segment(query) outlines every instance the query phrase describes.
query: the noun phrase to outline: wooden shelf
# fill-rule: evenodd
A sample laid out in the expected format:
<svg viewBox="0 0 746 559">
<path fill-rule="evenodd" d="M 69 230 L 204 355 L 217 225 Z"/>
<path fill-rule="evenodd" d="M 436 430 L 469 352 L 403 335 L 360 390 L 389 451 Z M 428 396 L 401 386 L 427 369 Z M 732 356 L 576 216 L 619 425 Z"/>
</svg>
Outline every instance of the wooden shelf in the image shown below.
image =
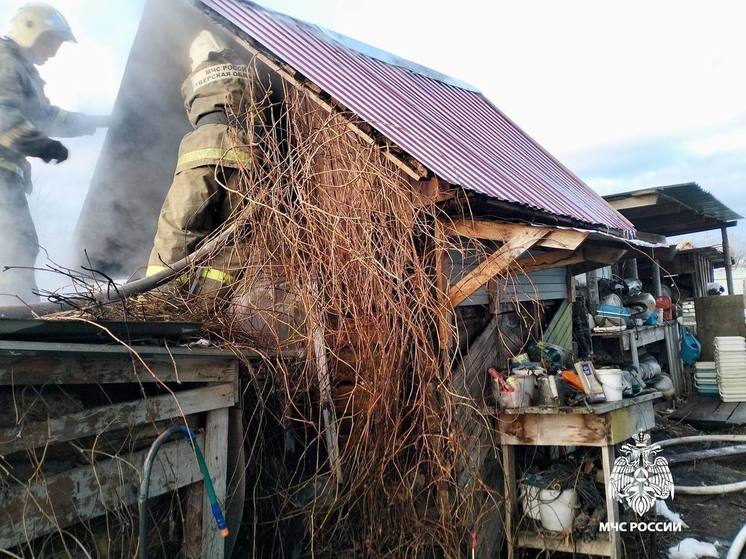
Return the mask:
<svg viewBox="0 0 746 559">
<path fill-rule="evenodd" d="M 631 340 L 634 340 L 636 347 L 640 347 L 663 340 L 665 337 L 665 325 L 658 325 L 654 326 L 645 326 L 627 329 L 614 332 L 592 333 L 592 337 L 610 339 L 620 339 L 624 350 L 629 351 L 631 344 Z"/>
<path fill-rule="evenodd" d="M 528 414 L 549 415 L 581 414 L 600 415 L 616 410 L 633 406 L 648 401 L 657 399 L 662 397 L 662 393 L 658 391 L 652 391 L 650 392 L 642 393 L 632 398 L 624 398 L 623 400 L 614 402 L 605 402 L 597 404 L 589 404 L 585 406 L 564 407 L 540 406 L 533 406 L 521 408 L 507 408 L 499 411 L 499 415 L 524 415 Z M 493 409 L 490 413 L 496 413 Z"/>
<path fill-rule="evenodd" d="M 607 556 L 611 556 L 611 546 L 609 540 L 601 539 L 595 539 L 587 542 L 580 540 L 575 540 L 571 537 L 560 534 L 543 534 L 525 531 L 521 531 L 516 536 L 517 546 L 526 548 L 573 553 L 584 555 Z"/>
</svg>

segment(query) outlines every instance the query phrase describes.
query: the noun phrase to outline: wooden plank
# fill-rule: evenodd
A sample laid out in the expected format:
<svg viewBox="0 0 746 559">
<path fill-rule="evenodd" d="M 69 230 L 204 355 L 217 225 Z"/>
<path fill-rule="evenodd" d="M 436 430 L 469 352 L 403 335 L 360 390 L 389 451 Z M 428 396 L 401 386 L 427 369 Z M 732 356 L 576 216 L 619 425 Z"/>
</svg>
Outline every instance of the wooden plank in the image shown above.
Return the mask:
<svg viewBox="0 0 746 559">
<path fill-rule="evenodd" d="M 648 401 L 612 411 L 602 415 L 584 414 L 532 414 L 516 415 L 500 414 L 498 423 L 502 444 L 549 446 L 603 446 L 624 441 L 640 431 L 647 431 L 655 426 L 655 417 L 652 403 Z"/>
<path fill-rule="evenodd" d="M 544 235 L 548 235 L 552 230 L 548 228 L 536 227 L 508 223 L 483 220 L 458 219 L 450 222 L 441 220 L 444 233 L 449 236 L 459 236 L 468 238 L 499 241 L 506 242 L 516 235 L 530 231 L 543 231 Z"/>
<path fill-rule="evenodd" d="M 121 508 L 135 503 L 140 483 L 140 474 L 147 450 L 129 456 L 100 461 L 90 466 L 79 467 L 63 473 L 49 476 L 29 486 L 13 486 L 4 490 L 3 505 L 0 509 L 0 549 L 6 549 L 28 542 L 38 537 Z M 201 475 L 191 446 L 182 439 L 165 444 L 161 449 L 153 469 L 150 487 L 151 498 L 201 480 Z M 201 445 L 205 439 L 199 434 L 197 439 Z"/>
<path fill-rule="evenodd" d="M 717 422 L 728 423 L 728 420 L 739 405 L 739 403 L 731 403 L 721 402 L 718 406 L 710 415 L 709 420 L 713 422 Z"/>
<path fill-rule="evenodd" d="M 17 425 L 0 429 L 0 455 L 8 455 L 18 451 L 72 440 L 114 430 L 203 412 L 218 408 L 231 407 L 235 402 L 234 388 L 232 384 L 220 384 L 176 393 L 176 399 L 170 394 L 151 398 L 89 409 L 60 417 L 51 418 L 47 421 Z"/>
<path fill-rule="evenodd" d="M 589 234 L 588 232 L 583 232 L 570 229 L 557 229 L 550 232 L 547 236 L 537 243 L 537 246 L 548 248 L 560 249 L 573 251 L 579 247 L 585 240 Z"/>
<path fill-rule="evenodd" d="M 529 274 L 556 267 L 569 266 L 585 261 L 582 248 L 575 251 L 556 250 L 535 255 L 524 255 L 516 260 L 515 265 L 518 268 L 525 274 Z"/>
<path fill-rule="evenodd" d="M 671 415 L 672 419 L 691 422 L 709 422 L 714 412 L 720 404 L 719 398 L 711 397 L 705 397 L 698 394 L 691 397 L 687 403 L 681 408 L 675 411 Z"/>
<path fill-rule="evenodd" d="M 502 444 L 519 445 L 556 446 L 590 446 L 599 447 L 606 444 L 606 423 L 602 416 L 574 414 L 561 414 L 559 415 L 527 415 L 501 416 L 498 422 Z"/>
<path fill-rule="evenodd" d="M 468 297 L 493 277 L 507 269 L 519 255 L 527 250 L 546 234 L 546 230 L 534 230 L 528 228 L 512 237 L 482 262 L 471 272 L 449 290 L 448 295 L 452 305 L 456 306 Z"/>
<path fill-rule="evenodd" d="M 735 425 L 746 425 L 746 402 L 741 402 L 731 415 L 728 420 L 729 423 Z"/>
<path fill-rule="evenodd" d="M 517 485 L 515 459 L 515 450 L 511 445 L 501 444 L 503 473 L 504 477 L 505 524 L 505 534 L 508 546 L 508 559 L 513 559 L 515 556 L 516 547 L 521 544 L 520 538 L 515 532 L 515 524 L 517 513 Z"/>
<path fill-rule="evenodd" d="M 621 198 L 607 200 L 612 207 L 618 211 L 627 209 L 638 208 L 656 205 L 658 200 L 658 193 L 649 193 L 651 194 L 638 195 Z"/>
<path fill-rule="evenodd" d="M 229 410 L 225 408 L 208 412 L 206 418 L 204 455 L 218 501 L 225 512 L 227 485 L 227 452 L 229 421 Z M 219 533 L 211 509 L 208 497 L 205 491 L 203 502 L 202 529 L 202 559 L 223 559 L 225 552 L 225 540 Z"/>
<path fill-rule="evenodd" d="M 441 247 L 446 246 L 445 234 L 440 221 L 436 220 L 434 226 L 435 248 L 435 278 L 438 304 L 441 312 L 438 313 L 438 331 L 439 349 L 442 351 L 448 351 L 454 342 L 452 333 L 453 315 L 447 295 L 450 274 L 451 272 L 447 250 Z"/>
<path fill-rule="evenodd" d="M 141 382 L 145 383 L 158 382 L 230 382 L 238 377 L 238 361 L 221 358 L 203 358 L 181 357 L 175 360 L 165 356 L 156 356 L 145 359 L 150 372 L 139 362 L 126 355 L 95 358 L 71 354 L 67 356 L 28 356 L 0 357 L 0 385 L 93 384 L 107 384 Z"/>
<path fill-rule="evenodd" d="M 542 247 L 570 250 L 574 250 L 583 243 L 589 233 L 570 229 L 560 229 L 541 227 L 537 227 L 483 220 L 460 219 L 449 222 L 442 222 L 446 234 L 450 236 L 459 236 L 467 238 L 500 241 L 505 242 L 515 235 L 530 229 L 543 229 L 546 233 L 545 237 L 536 244 Z"/>
<path fill-rule="evenodd" d="M 602 471 L 603 469 L 607 515 L 607 522 L 617 524 L 620 519 L 618 502 L 613 494 L 613 489 L 610 481 L 611 473 L 614 462 L 614 455 L 615 453 L 613 444 L 601 447 L 602 461 Z M 621 557 L 621 534 L 618 530 L 609 529 L 609 555 L 614 559 Z"/>
<path fill-rule="evenodd" d="M 218 349 L 196 349 L 181 347 L 167 347 L 151 345 L 135 346 L 129 347 L 119 344 L 108 345 L 100 344 L 92 344 L 14 341 L 0 340 L 0 355 L 18 356 L 22 354 L 26 356 L 45 355 L 49 353 L 58 353 L 63 355 L 78 354 L 102 356 L 107 355 L 129 355 L 135 352 L 142 357 L 163 356 L 171 357 L 210 358 L 222 358 L 226 360 L 233 360 L 237 357 L 231 352 Z M 256 352 L 248 351 L 244 355 L 249 358 L 260 356 Z"/>
<path fill-rule="evenodd" d="M 189 528 L 184 531 L 182 549 L 182 556 L 186 559 L 196 559 L 200 557 L 202 545 L 202 528 L 203 518 L 204 484 L 200 483 L 187 486 L 183 491 L 184 524 Z"/>
<path fill-rule="evenodd" d="M 519 547 L 542 550 L 572 553 L 583 556 L 610 556 L 610 546 L 609 541 L 599 538 L 591 540 L 586 542 L 581 539 L 568 538 L 561 534 L 556 535 L 548 532 L 541 534 L 526 531 L 522 531 L 517 534 L 516 540 Z"/>
<path fill-rule="evenodd" d="M 662 393 L 658 391 L 652 391 L 633 397 L 614 402 L 606 402 L 590 405 L 570 407 L 566 407 L 532 406 L 524 408 L 510 408 L 501 410 L 500 415 L 521 415 L 525 414 L 544 415 L 577 414 L 593 414 L 600 415 L 615 410 L 633 406 L 641 403 L 653 401 L 662 397 Z M 513 421 L 508 418 L 507 421 Z"/>
</svg>

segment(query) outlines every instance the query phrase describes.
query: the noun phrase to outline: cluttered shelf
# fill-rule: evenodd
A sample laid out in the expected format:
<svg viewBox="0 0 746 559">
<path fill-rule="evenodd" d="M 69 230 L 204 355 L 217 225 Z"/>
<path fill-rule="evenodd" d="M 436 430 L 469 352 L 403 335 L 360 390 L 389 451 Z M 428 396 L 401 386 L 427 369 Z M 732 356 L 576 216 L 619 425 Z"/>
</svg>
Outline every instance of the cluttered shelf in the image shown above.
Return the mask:
<svg viewBox="0 0 746 559">
<path fill-rule="evenodd" d="M 631 328 L 607 327 L 606 331 L 600 331 L 594 330 L 591 336 L 599 338 L 619 338 L 634 339 L 638 348 L 648 344 L 663 340 L 665 336 L 665 328 L 667 323 L 662 324 L 638 326 Z M 629 348 L 625 343 L 625 350 Z"/>
<path fill-rule="evenodd" d="M 546 415 L 569 414 L 586 414 L 601 415 L 619 409 L 630 407 L 645 402 L 657 399 L 663 396 L 662 392 L 653 390 L 643 392 L 635 396 L 617 401 L 605 402 L 594 404 L 588 404 L 581 406 L 529 406 L 517 408 L 506 408 L 499 410 L 499 414 L 514 415 L 526 415 L 531 414 Z M 498 413 L 497 408 L 489 408 L 485 413 Z"/>
</svg>

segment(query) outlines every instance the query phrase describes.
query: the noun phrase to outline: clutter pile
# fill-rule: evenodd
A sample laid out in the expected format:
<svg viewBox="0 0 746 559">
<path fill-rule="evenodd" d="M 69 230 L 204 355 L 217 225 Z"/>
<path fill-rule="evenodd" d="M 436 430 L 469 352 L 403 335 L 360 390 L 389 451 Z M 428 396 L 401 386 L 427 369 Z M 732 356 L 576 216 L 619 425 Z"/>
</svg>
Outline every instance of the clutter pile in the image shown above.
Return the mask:
<svg viewBox="0 0 746 559">
<path fill-rule="evenodd" d="M 628 279 L 620 280 L 601 278 L 598 282 L 598 288 L 602 303 L 597 307 L 595 315 L 589 315 L 589 323 L 593 322 L 593 332 L 611 332 L 625 330 L 630 327 L 662 324 L 664 320 L 673 320 L 673 307 L 670 296 L 655 297 L 649 293 L 642 291 L 642 283 L 637 279 Z"/>
<path fill-rule="evenodd" d="M 606 519 L 606 511 L 601 471 L 599 465 L 600 457 L 589 453 L 553 462 L 546 467 L 533 466 L 527 469 L 519 483 L 518 490 L 519 500 L 524 519 L 533 523 L 535 531 L 542 531 L 567 534 L 574 534 L 588 542 L 597 536 L 600 522 Z"/>
</svg>

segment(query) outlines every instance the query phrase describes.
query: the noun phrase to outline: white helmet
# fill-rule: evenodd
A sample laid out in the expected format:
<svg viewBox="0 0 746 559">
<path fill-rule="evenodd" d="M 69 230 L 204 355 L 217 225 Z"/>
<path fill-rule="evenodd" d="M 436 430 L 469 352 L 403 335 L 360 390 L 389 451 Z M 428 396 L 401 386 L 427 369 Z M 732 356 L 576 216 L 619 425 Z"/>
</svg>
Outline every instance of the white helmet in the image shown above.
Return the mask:
<svg viewBox="0 0 746 559">
<path fill-rule="evenodd" d="M 227 46 L 209 31 L 204 30 L 199 33 L 190 46 L 189 53 L 192 71 L 194 71 L 199 65 L 207 60 L 212 52 L 218 53 L 226 50 Z"/>
<path fill-rule="evenodd" d="M 10 23 L 7 36 L 22 48 L 31 48 L 43 33 L 54 33 L 61 41 L 77 42 L 67 21 L 58 10 L 46 4 L 38 3 L 30 3 L 20 8 Z"/>
</svg>

